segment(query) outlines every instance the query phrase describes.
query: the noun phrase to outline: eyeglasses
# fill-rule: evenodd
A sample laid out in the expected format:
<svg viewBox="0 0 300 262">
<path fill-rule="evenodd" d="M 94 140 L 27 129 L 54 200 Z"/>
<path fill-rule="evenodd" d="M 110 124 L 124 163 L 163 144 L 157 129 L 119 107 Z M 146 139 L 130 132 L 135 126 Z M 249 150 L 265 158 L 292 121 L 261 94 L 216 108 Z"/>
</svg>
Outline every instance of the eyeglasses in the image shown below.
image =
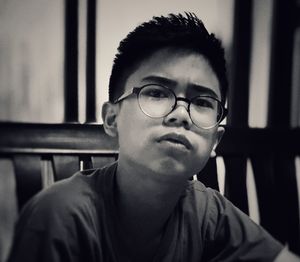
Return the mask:
<svg viewBox="0 0 300 262">
<path fill-rule="evenodd" d="M 133 94 L 137 94 L 138 103 L 141 110 L 144 114 L 152 118 L 161 118 L 166 116 L 176 108 L 178 101 L 185 101 L 188 105 L 187 110 L 192 121 L 197 127 L 204 129 L 210 129 L 218 125 L 227 115 L 227 110 L 219 100 L 214 97 L 204 95 L 200 95 L 189 99 L 181 97 L 177 97 L 175 93 L 169 88 L 156 84 L 148 84 L 141 87 L 135 87 L 118 98 L 114 103 L 118 103 L 127 98 Z"/>
</svg>

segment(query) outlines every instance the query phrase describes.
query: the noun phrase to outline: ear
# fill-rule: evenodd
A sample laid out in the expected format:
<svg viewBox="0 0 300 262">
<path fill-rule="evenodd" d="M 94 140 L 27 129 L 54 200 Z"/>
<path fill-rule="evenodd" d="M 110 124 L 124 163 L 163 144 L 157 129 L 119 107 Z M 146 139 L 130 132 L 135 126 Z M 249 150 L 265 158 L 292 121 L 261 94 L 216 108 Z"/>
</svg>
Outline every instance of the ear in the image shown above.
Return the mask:
<svg viewBox="0 0 300 262">
<path fill-rule="evenodd" d="M 224 133 L 225 133 L 225 131 L 224 127 L 221 127 L 219 126 L 216 133 L 216 136 L 214 145 L 210 155 L 211 158 L 216 157 L 216 153 L 215 151 L 222 138 Z"/>
<path fill-rule="evenodd" d="M 119 106 L 115 104 L 109 103 L 111 102 L 107 102 L 103 104 L 102 109 L 102 117 L 104 129 L 107 134 L 112 137 L 116 137 L 118 135 L 117 124 L 117 117 L 119 110 Z"/>
</svg>

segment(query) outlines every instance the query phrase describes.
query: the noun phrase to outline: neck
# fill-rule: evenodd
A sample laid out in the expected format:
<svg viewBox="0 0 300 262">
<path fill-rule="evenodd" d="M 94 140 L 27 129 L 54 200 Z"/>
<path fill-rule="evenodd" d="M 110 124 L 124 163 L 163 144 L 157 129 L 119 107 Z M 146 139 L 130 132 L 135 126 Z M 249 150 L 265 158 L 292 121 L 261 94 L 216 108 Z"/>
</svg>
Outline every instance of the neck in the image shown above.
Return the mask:
<svg viewBox="0 0 300 262">
<path fill-rule="evenodd" d="M 128 244 L 135 248 L 135 250 L 139 250 L 143 253 L 148 252 L 142 248 L 150 249 L 149 252 L 155 252 L 156 248 L 154 242 L 158 243 L 162 233 L 165 224 L 177 203 L 186 184 L 185 176 L 169 176 L 161 175 L 151 170 L 136 166 L 132 164 L 128 165 L 119 160 L 116 179 L 118 188 L 117 205 L 118 216 L 123 229 L 122 230 Z"/>
</svg>

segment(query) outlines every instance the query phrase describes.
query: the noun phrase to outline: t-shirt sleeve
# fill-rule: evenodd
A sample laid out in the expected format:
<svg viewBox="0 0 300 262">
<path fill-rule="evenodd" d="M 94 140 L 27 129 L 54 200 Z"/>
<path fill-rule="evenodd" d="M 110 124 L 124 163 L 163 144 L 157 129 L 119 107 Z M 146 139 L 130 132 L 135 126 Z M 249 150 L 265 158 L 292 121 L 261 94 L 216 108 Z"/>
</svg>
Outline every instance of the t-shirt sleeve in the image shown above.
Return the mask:
<svg viewBox="0 0 300 262">
<path fill-rule="evenodd" d="M 55 191 L 59 187 L 56 187 L 49 192 L 40 194 L 34 197 L 21 212 L 15 231 L 15 235 L 8 262 L 30 261 L 31 262 L 54 262 L 99 261 L 99 249 L 96 245 L 94 230 L 85 222 L 89 220 L 90 207 L 86 205 L 81 204 L 79 209 L 75 207 L 79 201 L 76 197 L 60 190 Z"/>
<path fill-rule="evenodd" d="M 41 199 L 34 199 L 28 203 L 28 204 L 23 210 L 16 225 L 14 239 L 8 262 L 29 261 L 33 262 L 38 261 L 43 261 L 48 262 L 52 261 L 57 262 L 64 261 L 70 261 L 70 257 L 69 250 L 72 245 L 72 239 L 65 240 L 69 237 L 68 228 L 73 226 L 71 224 L 66 228 L 67 221 L 61 220 L 55 210 L 47 210 L 47 208 L 52 209 L 49 205 L 48 201 L 43 198 Z"/>
<path fill-rule="evenodd" d="M 260 226 L 253 222 L 248 215 L 245 214 L 237 208 L 229 201 L 216 191 L 209 189 L 210 197 L 208 203 L 208 213 L 209 215 L 206 222 L 205 241 L 204 261 L 216 261 L 220 262 L 235 261 L 273 261 L 283 248 L 284 247 L 265 230 Z"/>
</svg>

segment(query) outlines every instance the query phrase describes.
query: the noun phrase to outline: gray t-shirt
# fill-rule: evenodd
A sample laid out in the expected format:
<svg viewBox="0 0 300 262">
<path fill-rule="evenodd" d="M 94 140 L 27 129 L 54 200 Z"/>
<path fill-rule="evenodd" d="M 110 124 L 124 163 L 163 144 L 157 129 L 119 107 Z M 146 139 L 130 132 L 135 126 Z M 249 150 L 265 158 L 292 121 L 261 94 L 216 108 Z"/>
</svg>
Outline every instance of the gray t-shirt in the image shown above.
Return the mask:
<svg viewBox="0 0 300 262">
<path fill-rule="evenodd" d="M 70 178 L 61 181 L 42 191 L 29 201 L 22 211 L 16 228 L 14 241 L 10 256 L 9 262 L 27 261 L 34 262 L 66 262 L 70 261 L 109 262 L 126 262 L 131 260 L 121 256 L 121 247 L 118 238 L 120 228 L 115 210 L 115 173 L 117 162 L 102 169 L 89 170 L 77 173 Z M 268 234 L 263 228 L 252 222 L 248 216 L 244 214 L 216 191 L 206 187 L 198 181 L 189 181 L 178 203 L 166 223 L 161 241 L 153 262 L 171 262 L 228 261 L 273 261 L 282 249 L 282 245 Z"/>
</svg>

